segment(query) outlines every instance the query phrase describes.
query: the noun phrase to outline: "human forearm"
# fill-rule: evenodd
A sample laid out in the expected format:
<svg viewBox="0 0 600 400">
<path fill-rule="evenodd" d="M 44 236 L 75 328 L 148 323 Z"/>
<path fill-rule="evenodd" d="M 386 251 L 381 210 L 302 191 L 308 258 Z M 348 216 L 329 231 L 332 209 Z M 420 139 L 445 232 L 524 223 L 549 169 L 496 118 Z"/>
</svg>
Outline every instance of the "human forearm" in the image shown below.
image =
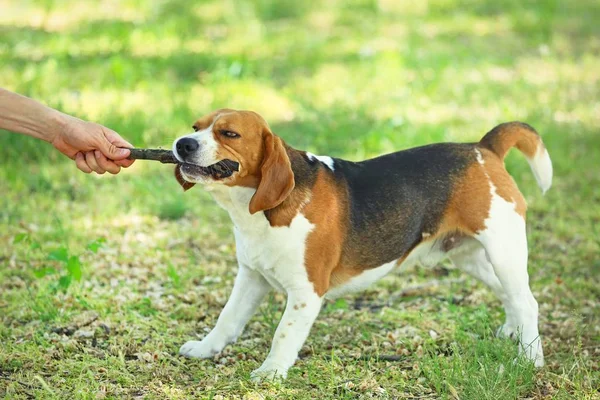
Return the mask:
<svg viewBox="0 0 600 400">
<path fill-rule="evenodd" d="M 64 128 L 68 116 L 56 110 L 54 110 L 30 98 L 0 88 L 0 128 L 11 131 L 35 137 L 50 142 L 54 140 L 58 132 Z"/>
<path fill-rule="evenodd" d="M 98 124 L 82 120 L 60 112 L 31 99 L 4 89 L 0 88 L 0 129 L 3 129 L 31 136 L 48 142 L 65 155 L 75 161 L 78 168 L 87 173 L 94 171 L 101 174 L 107 171 L 114 174 L 119 172 L 121 168 L 130 166 L 134 160 L 127 160 L 129 149 L 133 146 L 111 129 Z"/>
</svg>

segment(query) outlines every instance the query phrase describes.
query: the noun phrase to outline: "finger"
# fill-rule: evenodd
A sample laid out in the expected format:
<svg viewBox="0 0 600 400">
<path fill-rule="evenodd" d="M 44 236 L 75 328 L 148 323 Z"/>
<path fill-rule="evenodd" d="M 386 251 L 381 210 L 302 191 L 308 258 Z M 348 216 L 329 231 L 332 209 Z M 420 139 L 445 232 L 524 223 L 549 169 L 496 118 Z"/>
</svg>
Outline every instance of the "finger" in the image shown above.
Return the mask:
<svg viewBox="0 0 600 400">
<path fill-rule="evenodd" d="M 100 167 L 97 162 L 93 151 L 92 151 L 85 153 L 85 159 L 88 166 L 95 172 L 99 174 L 104 174 L 105 170 Z"/>
<path fill-rule="evenodd" d="M 113 130 L 107 128 L 105 131 L 105 135 L 108 141 L 117 146 L 117 147 L 126 148 L 133 148 L 134 146 L 123 138 Z"/>
<path fill-rule="evenodd" d="M 103 130 L 105 138 L 99 145 L 99 149 L 108 159 L 115 160 L 119 160 L 127 158 L 131 152 L 126 148 L 133 147 L 133 146 L 124 140 L 115 132 L 105 127 Z"/>
<path fill-rule="evenodd" d="M 117 174 L 120 170 L 120 166 L 116 165 L 113 161 L 107 159 L 100 151 L 96 150 L 95 149 L 94 154 L 94 155 L 98 164 L 103 170 L 107 171 L 112 174 Z"/>
<path fill-rule="evenodd" d="M 88 166 L 82 153 L 78 152 L 75 156 L 75 161 L 77 168 L 81 170 L 83 172 L 88 174 L 92 172 L 92 169 Z"/>
<path fill-rule="evenodd" d="M 124 148 L 120 148 L 111 143 L 106 140 L 104 140 L 99 144 L 98 148 L 108 159 L 115 160 L 119 160 L 127 158 L 131 152 L 129 150 Z"/>
<path fill-rule="evenodd" d="M 118 160 L 114 161 L 116 165 L 117 165 L 121 167 L 126 168 L 130 167 L 135 161 L 136 160 L 124 159 L 122 160 Z"/>
</svg>

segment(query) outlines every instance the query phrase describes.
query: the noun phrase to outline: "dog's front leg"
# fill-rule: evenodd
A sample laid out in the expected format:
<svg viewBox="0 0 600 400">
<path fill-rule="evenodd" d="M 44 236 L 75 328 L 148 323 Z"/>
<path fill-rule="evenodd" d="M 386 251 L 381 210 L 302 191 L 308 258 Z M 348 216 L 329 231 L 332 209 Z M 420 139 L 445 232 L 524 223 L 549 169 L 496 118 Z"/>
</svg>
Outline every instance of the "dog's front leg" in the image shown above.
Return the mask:
<svg viewBox="0 0 600 400">
<path fill-rule="evenodd" d="M 276 331 L 269 354 L 261 367 L 252 372 L 252 379 L 256 381 L 263 379 L 272 379 L 276 377 L 286 378 L 288 369 L 295 363 L 299 351 L 304 343 L 315 320 L 319 313 L 323 299 L 317 295 L 312 286 L 304 287 L 288 291 L 286 308 Z"/>
<path fill-rule="evenodd" d="M 270 286 L 264 278 L 257 272 L 241 265 L 240 264 L 239 269 L 230 298 L 222 311 L 214 328 L 202 341 L 188 341 L 180 348 L 179 353 L 187 357 L 204 358 L 209 358 L 220 352 L 227 344 L 234 342 L 241 333 L 243 329 L 258 307 L 261 301 L 269 290 Z"/>
</svg>

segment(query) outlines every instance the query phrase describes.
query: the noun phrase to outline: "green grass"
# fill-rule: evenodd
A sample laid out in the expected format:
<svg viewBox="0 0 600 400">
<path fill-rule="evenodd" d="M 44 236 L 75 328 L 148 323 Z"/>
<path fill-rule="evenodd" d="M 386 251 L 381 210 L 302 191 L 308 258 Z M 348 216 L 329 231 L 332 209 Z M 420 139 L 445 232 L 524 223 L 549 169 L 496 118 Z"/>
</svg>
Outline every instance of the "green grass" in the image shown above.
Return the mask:
<svg viewBox="0 0 600 400">
<path fill-rule="evenodd" d="M 503 318 L 499 303 L 483 286 L 453 270 L 417 268 L 399 271 L 366 291 L 326 305 L 286 382 L 252 385 L 248 374 L 264 360 L 285 299 L 276 293 L 262 307 L 240 339 L 215 360 L 187 360 L 176 355 L 179 346 L 213 326 L 231 288 L 236 268 L 233 237 L 226 215 L 200 187 L 182 194 L 168 166 L 140 162 L 116 177 L 83 175 L 58 152 L 31 138 L 0 132 L 0 395 L 10 398 L 270 398 L 451 398 L 472 399 L 557 398 L 599 398 L 600 320 L 600 133 L 600 2 L 589 0 L 570 2 L 546 1 L 334 1 L 315 7 L 311 2 L 264 0 L 120 2 L 0 1 L 0 84 L 72 114 L 108 125 L 137 146 L 170 146 L 173 139 L 189 130 L 194 119 L 218 107 L 251 108 L 266 117 L 274 131 L 296 148 L 355 160 L 435 141 L 475 141 L 499 122 L 519 119 L 539 129 L 554 161 L 554 187 L 542 197 L 522 156 L 510 154 L 506 165 L 529 201 L 530 283 L 539 303 L 547 366 L 536 371 L 517 357 L 514 343 L 492 337 Z M 61 248 L 78 260 L 82 279 L 73 263 L 48 258 Z M 403 289 L 437 279 L 440 285 L 401 297 Z M 388 355 L 401 355 L 400 361 L 385 361 Z M 64 327 L 81 327 L 64 335 Z M 87 245 L 100 239 L 101 247 Z"/>
</svg>

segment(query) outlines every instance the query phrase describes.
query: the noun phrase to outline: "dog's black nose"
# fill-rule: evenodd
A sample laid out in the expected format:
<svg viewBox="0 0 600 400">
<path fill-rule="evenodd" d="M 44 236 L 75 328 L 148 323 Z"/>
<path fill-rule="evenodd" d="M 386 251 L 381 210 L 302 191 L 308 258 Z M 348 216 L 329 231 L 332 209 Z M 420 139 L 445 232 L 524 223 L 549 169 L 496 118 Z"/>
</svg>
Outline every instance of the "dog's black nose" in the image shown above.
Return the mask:
<svg viewBox="0 0 600 400">
<path fill-rule="evenodd" d="M 176 150 L 180 157 L 184 159 L 188 156 L 195 152 L 199 147 L 199 143 L 193 138 L 186 137 L 177 141 L 176 146 Z"/>
</svg>

